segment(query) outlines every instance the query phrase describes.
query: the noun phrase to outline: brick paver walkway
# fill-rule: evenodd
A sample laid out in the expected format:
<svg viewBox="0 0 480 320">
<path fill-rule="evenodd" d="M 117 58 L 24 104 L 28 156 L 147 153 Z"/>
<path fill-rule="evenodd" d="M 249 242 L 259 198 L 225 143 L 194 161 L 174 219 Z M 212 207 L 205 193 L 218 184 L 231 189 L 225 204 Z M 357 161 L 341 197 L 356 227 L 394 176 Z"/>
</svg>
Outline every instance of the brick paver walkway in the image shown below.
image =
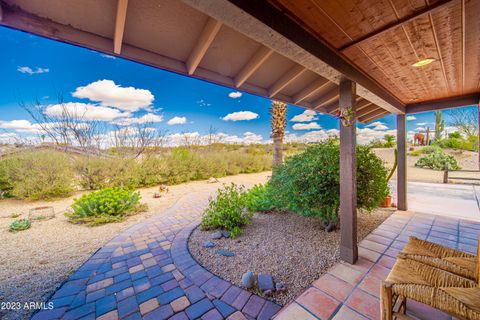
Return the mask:
<svg viewBox="0 0 480 320">
<path fill-rule="evenodd" d="M 278 305 L 250 293 L 214 275 L 199 265 L 191 256 L 187 247 L 188 236 L 198 223 L 202 211 L 212 193 L 213 189 L 200 193 L 192 194 L 183 198 L 167 211 L 134 226 L 119 235 L 98 251 L 84 264 L 54 293 L 49 302 L 53 302 L 54 308 L 36 313 L 32 318 L 36 320 L 55 319 L 147 319 L 151 320 L 170 319 L 269 319 L 280 309 Z"/>
<path fill-rule="evenodd" d="M 316 281 L 292 303 L 282 309 L 275 318 L 276 320 L 293 319 L 297 320 L 324 319 L 352 320 L 379 319 L 380 315 L 379 302 L 379 288 L 381 281 L 385 279 L 395 262 L 397 253 L 401 250 L 412 235 L 416 237 L 475 254 L 477 253 L 477 237 L 480 232 L 480 223 L 438 216 L 408 212 L 396 212 L 374 231 L 359 243 L 359 261 L 354 265 L 341 262 L 332 267 L 329 271 Z M 407 301 L 407 313 L 419 319 L 452 320 L 451 316 L 414 301 Z"/>
</svg>

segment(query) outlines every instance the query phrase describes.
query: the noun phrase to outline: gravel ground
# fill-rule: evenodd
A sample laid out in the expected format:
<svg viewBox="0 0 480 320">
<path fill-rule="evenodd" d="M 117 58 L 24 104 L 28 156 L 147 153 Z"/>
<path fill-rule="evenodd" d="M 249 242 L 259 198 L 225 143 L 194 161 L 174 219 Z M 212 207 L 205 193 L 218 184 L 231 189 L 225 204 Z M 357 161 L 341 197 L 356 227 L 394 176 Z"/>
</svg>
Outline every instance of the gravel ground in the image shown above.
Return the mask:
<svg viewBox="0 0 480 320">
<path fill-rule="evenodd" d="M 126 221 L 119 223 L 113 223 L 96 227 L 90 227 L 68 223 L 63 213 L 73 202 L 73 197 L 50 202 L 38 201 L 0 200 L 0 242 L 2 246 L 0 253 L 0 302 L 37 302 L 42 302 L 75 270 L 79 267 L 98 249 L 115 236 L 130 226 L 139 222 L 155 214 L 160 214 L 172 205 L 182 197 L 190 193 L 208 191 L 220 187 L 222 182 L 234 182 L 240 184 L 251 185 L 265 182 L 270 172 L 260 173 L 227 177 L 219 179 L 220 183 L 210 184 L 204 181 L 191 182 L 170 187 L 170 191 L 162 198 L 154 199 L 153 195 L 158 189 L 157 187 L 141 189 L 142 201 L 150 206 L 148 212 L 129 217 Z M 16 233 L 8 232 L 8 226 L 16 219 L 27 218 L 29 209 L 42 206 L 51 206 L 55 209 L 56 215 L 55 219 L 33 222 L 30 229 Z M 4 320 L 21 319 L 28 319 L 29 310 L 22 310 L 18 312 L 7 312 L 0 309 L 0 319 Z M 22 215 L 16 218 L 10 217 L 13 213 Z"/>
<path fill-rule="evenodd" d="M 292 213 L 267 213 L 254 215 L 252 224 L 245 227 L 242 235 L 233 240 L 229 239 L 212 240 L 217 244 L 213 249 L 206 249 L 201 246 L 205 241 L 209 241 L 211 232 L 203 231 L 199 228 L 195 229 L 189 240 L 189 248 L 192 255 L 202 265 L 213 273 L 240 286 L 242 274 L 250 270 L 256 274 L 263 273 L 271 274 L 275 281 L 284 281 L 288 291 L 281 293 L 276 293 L 270 299 L 275 302 L 284 305 L 298 295 L 330 267 L 339 260 L 339 246 L 340 234 L 339 230 L 330 233 L 324 232 L 319 219 L 303 217 Z M 392 213 L 394 209 L 378 209 L 371 213 L 358 213 L 358 239 L 361 240 L 378 226 Z M 214 252 L 219 249 L 225 249 L 234 253 L 235 257 L 224 257 Z"/>
</svg>

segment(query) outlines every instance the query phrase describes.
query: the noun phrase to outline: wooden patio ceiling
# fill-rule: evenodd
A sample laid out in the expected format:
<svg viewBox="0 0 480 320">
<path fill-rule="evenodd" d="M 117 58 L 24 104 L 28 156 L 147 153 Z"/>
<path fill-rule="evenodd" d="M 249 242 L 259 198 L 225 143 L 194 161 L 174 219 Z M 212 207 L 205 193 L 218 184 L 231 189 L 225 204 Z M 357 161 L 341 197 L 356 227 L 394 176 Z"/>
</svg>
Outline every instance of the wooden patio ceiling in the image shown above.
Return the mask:
<svg viewBox="0 0 480 320">
<path fill-rule="evenodd" d="M 298 51 L 290 55 L 275 43 L 265 43 L 244 30 L 238 31 L 242 26 L 225 16 L 225 12 L 233 13 L 237 18 L 241 13 L 227 0 L 206 1 L 148 0 L 137 1 L 117 0 L 0 0 L 0 25 L 10 27 L 53 39 L 81 46 L 215 83 L 325 113 L 334 113 L 338 108 L 339 92 L 338 88 L 339 74 L 319 67 L 323 61 L 300 58 Z M 362 88 L 357 94 L 359 122 L 370 122 L 391 112 L 403 113 L 403 105 L 383 92 Z M 218 6 L 210 10 L 200 10 L 201 4 Z M 219 9 L 219 5 L 225 5 L 223 13 L 215 15 L 214 11 Z"/>
<path fill-rule="evenodd" d="M 480 101 L 480 1 L 476 0 L 352 0 L 336 1 L 314 0 L 268 0 L 271 6 L 268 10 L 277 10 L 278 15 L 285 15 L 331 49 L 334 53 L 348 61 L 399 100 L 406 106 L 406 113 L 476 104 Z M 414 68 L 412 64 L 425 58 L 433 58 L 434 62 L 424 67 Z M 259 9 L 247 8 L 244 1 L 232 1 L 238 3 L 252 14 Z"/>
</svg>

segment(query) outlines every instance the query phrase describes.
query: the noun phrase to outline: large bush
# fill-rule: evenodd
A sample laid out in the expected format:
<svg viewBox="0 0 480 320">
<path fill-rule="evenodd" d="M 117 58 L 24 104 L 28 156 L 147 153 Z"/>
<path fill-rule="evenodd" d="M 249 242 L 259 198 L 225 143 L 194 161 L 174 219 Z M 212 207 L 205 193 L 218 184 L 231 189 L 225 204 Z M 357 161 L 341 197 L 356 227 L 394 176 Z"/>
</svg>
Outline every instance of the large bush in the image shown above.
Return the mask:
<svg viewBox="0 0 480 320">
<path fill-rule="evenodd" d="M 141 197 L 139 192 L 135 192 L 128 189 L 120 188 L 108 188 L 82 195 L 80 198 L 75 200 L 71 207 L 73 211 L 65 214 L 72 223 L 86 223 L 90 225 L 95 225 L 112 222 L 118 222 L 124 220 L 127 215 L 146 210 L 145 206 L 139 204 Z"/>
<path fill-rule="evenodd" d="M 246 207 L 246 192 L 243 186 L 238 186 L 233 183 L 229 185 L 225 185 L 217 191 L 216 198 L 210 201 L 208 206 L 203 215 L 202 220 L 201 227 L 203 230 L 220 229 L 224 229 L 229 231 L 232 238 L 236 237 L 241 231 L 241 227 L 250 223 L 253 215 Z"/>
<path fill-rule="evenodd" d="M 442 150 L 439 151 L 437 150 L 417 160 L 415 166 L 423 168 L 427 168 L 435 170 L 442 170 L 446 169 L 453 170 L 459 170 L 460 168 L 456 160 L 453 156 L 445 154 Z"/>
<path fill-rule="evenodd" d="M 302 153 L 289 158 L 283 165 L 276 169 L 270 182 L 272 190 L 272 197 L 275 207 L 285 210 L 289 210 L 305 216 L 316 216 L 322 219 L 325 225 L 330 229 L 338 223 L 338 211 L 340 202 L 339 181 L 339 140 L 331 139 L 309 147 Z M 357 207 L 370 210 L 378 206 L 389 193 L 387 178 L 387 170 L 384 166 L 381 159 L 374 154 L 368 146 L 357 146 Z"/>
<path fill-rule="evenodd" d="M 16 198 L 33 200 L 42 199 L 50 199 L 71 196 L 74 191 L 74 172 L 69 158 L 64 154 L 59 152 L 45 151 L 30 151 L 8 156 L 0 161 L 0 188 L 7 191 Z"/>
</svg>

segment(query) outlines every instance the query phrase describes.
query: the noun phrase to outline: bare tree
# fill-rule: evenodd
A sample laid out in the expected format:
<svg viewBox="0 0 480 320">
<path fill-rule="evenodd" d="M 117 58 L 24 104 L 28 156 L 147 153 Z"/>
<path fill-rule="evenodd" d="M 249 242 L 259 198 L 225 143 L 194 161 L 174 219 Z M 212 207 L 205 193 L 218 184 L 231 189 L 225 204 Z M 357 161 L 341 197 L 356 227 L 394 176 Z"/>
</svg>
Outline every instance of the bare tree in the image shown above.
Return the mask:
<svg viewBox="0 0 480 320">
<path fill-rule="evenodd" d="M 449 124 L 455 127 L 462 133 L 468 137 L 474 136 L 478 136 L 478 113 L 476 108 L 472 108 L 468 107 L 469 108 L 458 108 L 447 111 L 450 119 Z"/>
<path fill-rule="evenodd" d="M 154 127 L 152 122 L 144 122 L 128 125 L 130 126 L 123 126 L 118 124 L 114 124 L 114 128 L 110 135 L 112 139 L 112 145 L 116 148 L 118 153 L 122 156 L 127 157 L 139 158 L 143 154 L 150 150 L 154 151 L 154 147 L 163 146 L 166 141 L 166 132 Z"/>
</svg>

